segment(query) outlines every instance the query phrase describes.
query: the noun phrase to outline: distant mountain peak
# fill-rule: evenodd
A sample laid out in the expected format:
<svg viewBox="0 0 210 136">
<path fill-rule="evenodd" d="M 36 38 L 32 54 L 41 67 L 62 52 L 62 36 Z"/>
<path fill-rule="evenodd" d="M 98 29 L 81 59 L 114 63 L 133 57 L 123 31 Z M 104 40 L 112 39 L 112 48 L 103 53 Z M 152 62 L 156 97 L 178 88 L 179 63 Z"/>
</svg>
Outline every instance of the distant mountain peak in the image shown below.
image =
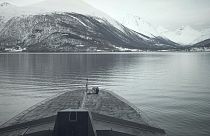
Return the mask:
<svg viewBox="0 0 210 136">
<path fill-rule="evenodd" d="M 171 40 L 182 45 L 190 45 L 194 44 L 196 39 L 199 37 L 200 37 L 201 33 L 190 26 L 188 25 L 184 26 L 182 26 L 176 29 L 175 30 L 162 32 L 161 34 Z"/>
<path fill-rule="evenodd" d="M 129 14 L 125 15 L 127 16 L 122 17 L 121 21 L 119 22 L 121 23 L 125 26 L 137 32 L 145 35 L 151 37 L 159 36 L 159 35 L 156 29 L 151 24 L 141 17 L 135 15 Z"/>
</svg>

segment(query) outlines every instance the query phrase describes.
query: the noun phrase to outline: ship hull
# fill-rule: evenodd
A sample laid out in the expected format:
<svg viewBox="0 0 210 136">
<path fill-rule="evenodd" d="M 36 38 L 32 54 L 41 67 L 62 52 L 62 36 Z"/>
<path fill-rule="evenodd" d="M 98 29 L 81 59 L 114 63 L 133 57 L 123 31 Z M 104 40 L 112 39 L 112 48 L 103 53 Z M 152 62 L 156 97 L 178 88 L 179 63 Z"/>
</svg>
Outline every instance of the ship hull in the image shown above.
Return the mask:
<svg viewBox="0 0 210 136">
<path fill-rule="evenodd" d="M 55 131 L 57 127 L 56 122 L 60 122 L 58 116 L 64 112 L 68 115 L 74 112 L 79 115 L 83 116 L 82 112 L 86 112 L 87 116 L 92 128 L 90 132 L 94 131 L 93 135 L 99 135 L 107 136 L 112 134 L 121 136 L 138 135 L 166 135 L 164 130 L 158 127 L 148 123 L 142 116 L 140 110 L 126 100 L 114 93 L 109 91 L 104 90 L 100 90 L 99 94 L 93 93 L 87 93 L 84 89 L 79 90 L 69 91 L 59 95 L 53 97 L 35 105 L 19 114 L 5 123 L 0 127 L 0 131 L 1 135 L 6 136 L 30 135 L 35 134 L 41 133 L 40 136 L 49 134 L 56 135 Z M 83 123 L 81 125 L 77 125 L 81 127 Z"/>
</svg>

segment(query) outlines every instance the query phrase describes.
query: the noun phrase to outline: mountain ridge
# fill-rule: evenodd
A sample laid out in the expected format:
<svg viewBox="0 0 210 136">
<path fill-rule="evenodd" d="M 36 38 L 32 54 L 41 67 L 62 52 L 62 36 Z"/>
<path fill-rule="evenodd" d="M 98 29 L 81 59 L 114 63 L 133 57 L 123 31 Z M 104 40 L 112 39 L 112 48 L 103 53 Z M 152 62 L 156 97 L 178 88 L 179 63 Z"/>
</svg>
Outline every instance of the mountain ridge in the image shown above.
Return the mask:
<svg viewBox="0 0 210 136">
<path fill-rule="evenodd" d="M 114 26 L 106 20 L 100 18 L 89 16 L 84 15 L 76 13 L 50 13 L 52 14 L 38 15 L 33 15 L 26 17 L 15 17 L 8 21 L 4 28 L 0 34 L 0 45 L 8 47 L 17 45 L 23 48 L 27 48 L 27 51 L 90 51 L 119 51 L 136 49 L 137 50 L 150 50 L 173 49 L 177 47 L 176 44 L 166 40 L 159 38 L 149 38 L 136 32 L 129 29 L 123 26 L 124 25 L 120 26 L 123 31 L 120 30 Z"/>
<path fill-rule="evenodd" d="M 69 3 L 73 8 L 66 10 L 69 12 L 56 11 L 58 7 L 62 7 L 62 4 L 57 6 L 58 0 L 53 0 L 52 3 L 55 7 L 52 6 L 52 9 L 42 10 L 42 8 L 38 6 L 24 7 L 14 15 L 13 12 L 6 14 L 0 14 L 0 21 L 3 22 L 0 28 L 0 49 L 10 48 L 11 47 L 15 48 L 19 47 L 24 48 L 28 51 L 97 51 L 145 51 L 150 50 L 154 51 L 161 50 L 181 50 L 185 49 L 185 48 L 163 36 L 159 36 L 159 34 L 151 34 L 155 32 L 159 33 L 154 29 L 153 31 L 152 25 L 146 22 L 143 23 L 148 26 L 148 31 L 143 31 L 141 28 L 137 31 L 126 26 L 113 19 L 107 15 L 92 7 L 80 0 L 75 3 L 69 2 L 63 3 L 66 7 Z M 14 8 L 21 9 L 7 3 L 5 3 L 2 5 Z M 77 7 L 79 5 L 85 5 L 79 11 Z M 135 17 L 137 20 L 143 20 L 139 17 Z M 138 22 L 132 21 L 139 26 Z M 161 31 L 164 31 L 164 28 L 160 28 Z M 100 37 L 96 36 L 96 34 L 100 34 Z M 80 27 L 85 29 L 84 30 L 80 29 Z M 46 4 L 40 4 L 43 6 Z M 36 28 L 38 25 L 40 28 Z M 85 33 L 82 31 L 88 31 Z M 26 13 L 27 9 L 29 12 Z M 50 1 L 47 0 L 43 2 Z M 97 14 L 92 14 L 94 12 Z M 86 11 L 86 14 L 83 12 Z M 26 12 L 23 14 L 21 13 Z M 1 12 L 1 6 L 0 9 Z"/>
<path fill-rule="evenodd" d="M 155 25 L 150 23 L 144 19 L 140 17 L 130 14 L 125 15 L 127 16 L 121 17 L 120 22 L 121 23 L 127 27 L 137 32 L 143 33 L 144 34 L 150 37 L 157 37 L 157 36 L 165 38 L 177 43 L 183 46 L 186 46 L 193 45 L 202 41 L 210 38 L 210 27 L 209 29 L 205 29 L 201 31 L 199 31 L 195 29 L 190 26 L 182 26 L 174 30 L 169 30 L 161 26 L 155 26 Z"/>
</svg>

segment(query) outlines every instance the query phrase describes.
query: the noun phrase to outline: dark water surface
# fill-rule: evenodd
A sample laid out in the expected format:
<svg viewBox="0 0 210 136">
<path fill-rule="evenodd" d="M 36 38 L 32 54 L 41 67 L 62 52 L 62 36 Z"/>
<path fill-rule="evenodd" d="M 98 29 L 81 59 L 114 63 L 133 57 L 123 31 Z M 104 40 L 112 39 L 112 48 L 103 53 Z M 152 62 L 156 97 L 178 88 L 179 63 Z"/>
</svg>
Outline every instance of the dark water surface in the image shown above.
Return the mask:
<svg viewBox="0 0 210 136">
<path fill-rule="evenodd" d="M 122 54 L 119 53 L 115 54 L 0 54 L 0 124 L 27 108 L 57 93 L 84 86 L 87 76 L 90 80 L 92 86 L 97 85 L 101 88 L 104 88 L 115 92 L 133 103 L 138 107 L 155 123 L 166 130 L 169 136 L 210 136 L 210 53 L 130 53 Z"/>
</svg>

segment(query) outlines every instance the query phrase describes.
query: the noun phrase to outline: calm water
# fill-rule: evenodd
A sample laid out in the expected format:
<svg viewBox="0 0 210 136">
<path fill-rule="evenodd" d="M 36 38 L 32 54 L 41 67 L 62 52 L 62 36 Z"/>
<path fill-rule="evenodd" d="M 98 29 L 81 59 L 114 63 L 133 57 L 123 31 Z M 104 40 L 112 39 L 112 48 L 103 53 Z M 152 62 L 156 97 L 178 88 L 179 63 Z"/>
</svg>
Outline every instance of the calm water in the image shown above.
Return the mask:
<svg viewBox="0 0 210 136">
<path fill-rule="evenodd" d="M 210 135 L 210 53 L 143 53 L 121 54 L 116 54 L 0 54 L 0 123 L 2 123 L 23 110 L 57 93 L 83 86 L 85 83 L 84 79 L 89 78 L 92 85 L 97 85 L 101 88 L 109 89 L 124 97 L 133 103 L 138 107 L 155 123 L 166 130 L 169 136 L 205 136 Z"/>
</svg>

